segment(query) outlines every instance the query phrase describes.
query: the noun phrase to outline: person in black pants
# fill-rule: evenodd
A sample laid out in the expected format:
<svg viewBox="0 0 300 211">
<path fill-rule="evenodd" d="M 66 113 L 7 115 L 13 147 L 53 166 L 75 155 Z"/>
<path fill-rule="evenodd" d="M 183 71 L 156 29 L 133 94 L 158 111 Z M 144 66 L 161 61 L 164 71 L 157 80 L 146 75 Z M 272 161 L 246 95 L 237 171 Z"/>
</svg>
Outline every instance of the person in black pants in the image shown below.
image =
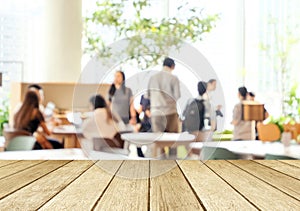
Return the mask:
<svg viewBox="0 0 300 211">
<path fill-rule="evenodd" d="M 137 112 L 139 113 L 137 114 L 143 114 L 141 119 L 138 125 L 137 126 L 137 130 L 140 132 L 149 132 L 153 131 L 151 129 L 150 110 L 150 100 L 144 97 L 142 94 L 140 102 L 140 107 Z M 137 153 L 139 157 L 145 157 L 141 149 L 141 147 L 137 147 Z"/>
</svg>

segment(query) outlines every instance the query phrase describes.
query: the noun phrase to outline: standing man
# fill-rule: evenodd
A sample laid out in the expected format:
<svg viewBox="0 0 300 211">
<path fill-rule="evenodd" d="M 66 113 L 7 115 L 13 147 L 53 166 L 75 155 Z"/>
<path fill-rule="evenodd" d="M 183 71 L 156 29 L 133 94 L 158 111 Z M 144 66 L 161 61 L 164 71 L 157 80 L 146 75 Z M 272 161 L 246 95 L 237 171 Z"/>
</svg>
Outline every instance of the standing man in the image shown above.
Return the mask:
<svg viewBox="0 0 300 211">
<path fill-rule="evenodd" d="M 179 81 L 177 77 L 171 74 L 175 67 L 175 63 L 173 59 L 166 57 L 163 63 L 163 69 L 158 73 L 152 76 L 149 81 L 148 88 L 148 96 L 150 99 L 151 104 L 150 108 L 151 112 L 151 116 L 152 132 L 178 132 L 178 127 L 179 123 L 176 103 L 180 96 L 180 90 Z M 170 155 L 174 153 L 170 151 Z"/>
<path fill-rule="evenodd" d="M 222 105 L 217 105 L 216 107 L 216 103 L 215 100 L 213 96 L 213 93 L 216 89 L 217 82 L 216 79 L 210 79 L 207 83 L 207 92 L 210 103 L 216 111 L 216 115 L 222 117 L 223 117 L 223 115 L 221 111 Z"/>
</svg>

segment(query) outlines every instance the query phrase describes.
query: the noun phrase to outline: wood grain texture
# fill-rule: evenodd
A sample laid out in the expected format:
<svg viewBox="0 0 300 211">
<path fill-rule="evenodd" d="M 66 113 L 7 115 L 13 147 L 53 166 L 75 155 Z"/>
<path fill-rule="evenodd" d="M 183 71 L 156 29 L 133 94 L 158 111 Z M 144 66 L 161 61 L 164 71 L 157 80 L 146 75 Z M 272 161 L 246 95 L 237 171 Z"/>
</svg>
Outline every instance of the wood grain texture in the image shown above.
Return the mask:
<svg viewBox="0 0 300 211">
<path fill-rule="evenodd" d="M 235 161 L 231 161 L 229 162 L 233 164 L 253 175 L 273 186 L 276 186 L 276 188 L 292 196 L 296 199 L 300 199 L 300 181 L 296 179 L 281 173 L 277 171 L 264 166 L 258 164 L 254 162 L 245 160 L 237 160 Z"/>
<path fill-rule="evenodd" d="M 106 191 L 97 204 L 94 210 L 148 210 L 148 191 L 149 165 L 149 161 L 125 161 L 119 170 Z"/>
<path fill-rule="evenodd" d="M 300 168 L 300 160 L 280 160 L 280 162 L 282 162 L 296 167 Z"/>
<path fill-rule="evenodd" d="M 71 161 L 48 161 L 28 169 L 0 180 L 0 199 L 25 186 L 29 184 L 43 176 L 59 168 L 64 165 Z"/>
<path fill-rule="evenodd" d="M 298 161 L 243 161 L 239 160 L 231 161 L 208 161 L 204 163 L 197 161 L 174 161 L 170 160 L 152 161 L 98 161 L 95 165 L 93 161 L 6 161 L 0 162 L 0 178 L 0 210 L 139 210 L 266 210 L 299 210 L 300 204 L 300 186 Z"/>
<path fill-rule="evenodd" d="M 300 180 L 300 168 L 297 167 L 283 162 L 271 160 L 256 160 L 255 162 L 259 163 L 260 164 L 276 170 L 285 174 L 293 177 Z"/>
<path fill-rule="evenodd" d="M 93 164 L 93 162 L 81 161 L 73 161 L 56 170 L 34 182 L 18 191 L 8 196 L 1 201 L 1 209 L 8 210 L 12 207 L 19 209 L 26 210 L 36 210 L 46 202 L 58 193 L 68 185 L 82 173 Z M 19 199 L 16 201 L 15 199 Z"/>
<path fill-rule="evenodd" d="M 207 210 L 258 210 L 238 193 L 200 161 L 177 161 L 185 176 L 189 182 Z"/>
<path fill-rule="evenodd" d="M 31 167 L 39 164 L 46 161 L 35 161 L 25 160 L 27 161 L 22 161 L 14 163 L 13 162 L 13 166 L 11 165 L 7 165 L 0 168 L 0 179 L 4 178 L 11 175 L 19 172 L 23 170 L 29 169 Z"/>
<path fill-rule="evenodd" d="M 208 160 L 205 164 L 224 179 L 228 183 L 233 187 L 241 194 L 250 201 L 254 203 L 259 209 L 266 210 L 298 210 L 300 206 L 300 202 L 295 199 L 290 197 L 286 194 L 276 188 L 271 186 L 263 181 L 253 176 L 241 169 L 226 161 L 221 161 L 221 160 L 217 162 L 209 161 Z"/>
<path fill-rule="evenodd" d="M 4 166 L 6 166 L 17 162 L 21 162 L 17 160 L 0 160 L 0 168 Z"/>
<path fill-rule="evenodd" d="M 203 209 L 200 203 L 178 167 L 175 161 L 167 160 L 163 161 L 150 161 L 150 210 L 203 210 Z"/>
<path fill-rule="evenodd" d="M 40 210 L 87 210 L 91 210 L 106 188 L 109 184 L 111 180 L 123 161 L 100 161 L 95 165 L 94 165 L 72 183 L 53 198 L 43 206 Z M 103 166 L 106 166 L 105 170 L 101 169 Z M 110 173 L 106 171 L 108 168 Z M 99 164 L 101 167 L 100 169 Z"/>
</svg>

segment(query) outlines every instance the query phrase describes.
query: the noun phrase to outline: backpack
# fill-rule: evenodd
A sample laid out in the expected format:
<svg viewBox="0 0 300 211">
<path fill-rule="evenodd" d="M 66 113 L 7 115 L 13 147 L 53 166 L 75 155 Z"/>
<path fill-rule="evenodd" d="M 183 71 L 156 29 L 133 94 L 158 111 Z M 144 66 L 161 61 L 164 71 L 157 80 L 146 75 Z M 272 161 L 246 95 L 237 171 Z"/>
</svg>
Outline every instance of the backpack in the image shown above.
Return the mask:
<svg viewBox="0 0 300 211">
<path fill-rule="evenodd" d="M 188 103 L 183 113 L 183 116 L 184 118 L 182 127 L 183 131 L 187 131 L 190 132 L 195 131 L 199 131 L 203 129 L 204 127 L 204 121 L 205 109 L 204 100 L 194 99 L 189 103 Z"/>
</svg>

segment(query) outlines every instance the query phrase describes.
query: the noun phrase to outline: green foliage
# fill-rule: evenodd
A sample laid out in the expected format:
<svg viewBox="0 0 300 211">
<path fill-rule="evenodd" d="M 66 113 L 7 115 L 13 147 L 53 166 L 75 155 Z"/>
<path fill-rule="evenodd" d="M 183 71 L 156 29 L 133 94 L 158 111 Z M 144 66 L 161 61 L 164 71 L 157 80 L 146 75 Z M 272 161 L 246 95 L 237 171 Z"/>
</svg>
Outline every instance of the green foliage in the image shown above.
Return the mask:
<svg viewBox="0 0 300 211">
<path fill-rule="evenodd" d="M 282 116 L 281 116 L 277 118 L 270 116 L 267 121 L 266 123 L 269 124 L 267 123 L 272 123 L 276 124 L 279 128 L 281 132 L 281 134 L 284 130 L 284 124 L 289 124 L 287 123 L 291 122 L 291 118 L 290 117 Z"/>
<path fill-rule="evenodd" d="M 0 136 L 4 135 L 3 134 L 3 128 L 5 123 L 8 123 L 9 119 L 9 104 L 8 100 L 2 100 L 0 106 Z"/>
<path fill-rule="evenodd" d="M 91 16 L 84 19 L 85 27 L 84 33 L 87 40 L 88 45 L 85 52 L 91 55 L 97 55 L 101 58 L 110 58 L 112 55 L 111 49 L 106 44 L 103 38 L 104 30 L 112 30 L 116 32 L 113 42 L 124 38 L 130 42 L 126 49 L 121 55 L 125 55 L 126 61 L 134 59 L 141 68 L 146 68 L 158 64 L 162 56 L 168 55 L 169 50 L 174 48 L 178 50 L 184 41 L 193 42 L 203 39 L 203 34 L 211 31 L 214 27 L 216 22 L 220 17 L 217 15 L 208 15 L 204 17 L 202 8 L 188 7 L 188 4 L 178 7 L 178 14 L 184 14 L 184 19 L 173 17 L 168 17 L 158 20 L 151 18 L 143 17 L 143 11 L 151 6 L 150 2 L 146 0 L 136 0 L 132 1 L 120 0 L 104 0 L 96 2 L 95 10 Z M 133 18 L 129 19 L 124 17 L 125 6 L 127 11 L 134 11 L 132 14 Z"/>
<path fill-rule="evenodd" d="M 264 43 L 260 43 L 260 49 L 265 52 L 268 57 L 270 64 L 270 68 L 274 71 L 277 76 L 277 80 L 280 81 L 279 86 L 279 90 L 281 94 L 282 98 L 282 111 L 284 116 L 289 115 L 289 107 L 287 102 L 292 98 L 288 94 L 289 85 L 292 79 L 290 73 L 292 68 L 292 64 L 291 55 L 292 51 L 299 42 L 300 40 L 298 33 L 298 29 L 299 29 L 298 25 L 294 26 L 288 24 L 284 24 L 283 30 L 279 19 L 272 17 L 269 18 L 270 31 L 271 33 L 267 35 L 273 39 L 269 39 Z"/>
<path fill-rule="evenodd" d="M 287 94 L 286 100 L 284 102 L 286 108 L 287 114 L 287 116 L 297 122 L 300 122 L 300 92 L 299 85 L 298 83 L 294 83 L 290 90 Z"/>
<path fill-rule="evenodd" d="M 288 123 L 292 124 L 299 123 L 300 121 L 300 92 L 299 88 L 300 88 L 298 83 L 295 83 L 291 88 L 287 95 L 286 101 L 284 103 L 287 111 L 287 115 L 283 115 L 277 118 L 273 117 L 272 116 L 268 118 L 267 123 L 273 123 L 277 125 L 282 133 L 284 130 L 284 124 L 288 124 Z"/>
</svg>

